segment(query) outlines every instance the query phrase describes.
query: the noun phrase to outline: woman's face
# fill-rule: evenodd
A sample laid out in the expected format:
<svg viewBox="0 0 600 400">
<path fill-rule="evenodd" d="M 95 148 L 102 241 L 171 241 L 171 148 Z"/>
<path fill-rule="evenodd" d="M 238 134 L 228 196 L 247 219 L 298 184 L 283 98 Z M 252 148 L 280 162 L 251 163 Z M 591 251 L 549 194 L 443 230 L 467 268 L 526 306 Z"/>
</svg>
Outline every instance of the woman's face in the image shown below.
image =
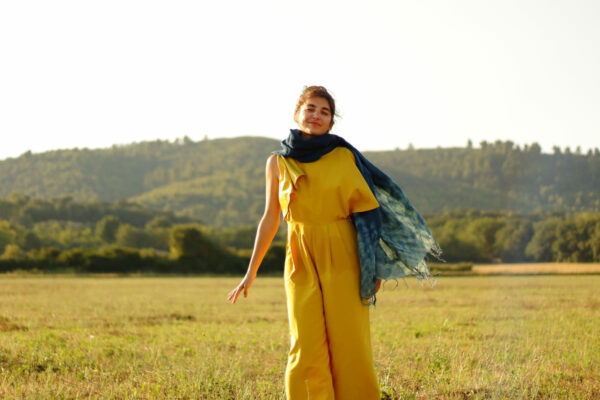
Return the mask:
<svg viewBox="0 0 600 400">
<path fill-rule="evenodd" d="M 315 136 L 323 135 L 329 131 L 331 127 L 332 119 L 331 111 L 327 100 L 320 97 L 314 97 L 308 99 L 299 109 L 296 121 L 300 131 L 308 135 Z"/>
</svg>

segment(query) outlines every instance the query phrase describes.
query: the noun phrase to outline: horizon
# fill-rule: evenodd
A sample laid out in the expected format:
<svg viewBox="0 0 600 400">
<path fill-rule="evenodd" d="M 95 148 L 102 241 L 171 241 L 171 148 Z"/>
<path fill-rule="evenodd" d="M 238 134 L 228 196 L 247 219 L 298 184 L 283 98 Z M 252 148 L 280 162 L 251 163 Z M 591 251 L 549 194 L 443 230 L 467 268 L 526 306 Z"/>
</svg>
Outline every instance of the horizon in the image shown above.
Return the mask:
<svg viewBox="0 0 600 400">
<path fill-rule="evenodd" d="M 202 138 L 196 139 L 185 135 L 181 137 L 169 138 L 157 138 L 126 143 L 114 143 L 110 145 L 101 147 L 84 147 L 54 148 L 38 151 L 27 150 L 20 154 L 15 156 L 9 156 L 4 158 L 0 158 L 0 162 L 16 159 L 24 156 L 37 155 L 54 152 L 80 150 L 98 151 L 105 150 L 109 150 L 115 147 L 125 147 L 139 145 L 144 143 L 161 142 L 166 142 L 170 144 L 176 144 L 184 141 L 186 137 L 193 143 L 199 143 L 205 141 L 249 138 L 268 139 L 278 141 L 279 139 L 266 136 L 252 135 L 245 135 L 221 137 L 210 137 L 206 135 Z M 392 151 L 450 149 L 457 148 L 468 148 L 468 144 L 452 146 L 417 147 L 410 143 L 402 148 L 398 147 L 385 149 L 357 149 L 362 152 L 381 152 Z M 540 146 L 542 154 L 554 154 L 553 149 L 545 149 L 538 142 L 520 144 L 508 139 L 503 140 L 497 139 L 493 141 L 486 141 L 488 145 L 492 145 L 499 141 L 503 143 L 512 142 L 515 148 L 519 147 L 522 151 L 525 146 L 530 146 L 537 143 Z M 590 148 L 584 148 L 580 146 L 572 146 L 560 147 L 558 146 L 563 154 L 568 147 L 571 154 L 578 155 L 585 155 L 590 151 L 594 152 L 595 150 L 600 149 L 600 147 Z M 481 142 L 476 143 L 472 140 L 472 149 L 481 149 Z M 579 147 L 581 152 L 577 154 L 576 149 Z"/>
</svg>

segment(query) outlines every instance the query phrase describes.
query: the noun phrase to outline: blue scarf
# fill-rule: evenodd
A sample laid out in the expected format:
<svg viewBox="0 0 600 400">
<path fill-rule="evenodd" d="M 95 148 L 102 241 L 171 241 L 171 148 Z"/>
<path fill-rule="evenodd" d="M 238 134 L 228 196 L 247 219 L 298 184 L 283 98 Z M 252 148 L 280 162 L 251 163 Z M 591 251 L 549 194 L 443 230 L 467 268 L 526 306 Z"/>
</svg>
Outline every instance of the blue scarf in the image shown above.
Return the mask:
<svg viewBox="0 0 600 400">
<path fill-rule="evenodd" d="M 360 281 L 360 297 L 366 300 L 365 304 L 375 304 L 375 285 L 378 280 L 399 279 L 413 274 L 420 280 L 432 278 L 424 258 L 429 254 L 439 258 L 441 250 L 435 241 L 424 219 L 412 205 L 399 186 L 370 162 L 356 149 L 342 138 L 329 133 L 306 139 L 302 138 L 299 130 L 293 129 L 288 137 L 282 141 L 282 149 L 273 153 L 286 157 L 290 157 L 300 162 L 313 162 L 340 146 L 348 148 L 354 154 L 356 165 L 373 193 L 380 206 L 372 210 L 352 214 L 352 219 L 356 229 L 361 272 Z"/>
</svg>

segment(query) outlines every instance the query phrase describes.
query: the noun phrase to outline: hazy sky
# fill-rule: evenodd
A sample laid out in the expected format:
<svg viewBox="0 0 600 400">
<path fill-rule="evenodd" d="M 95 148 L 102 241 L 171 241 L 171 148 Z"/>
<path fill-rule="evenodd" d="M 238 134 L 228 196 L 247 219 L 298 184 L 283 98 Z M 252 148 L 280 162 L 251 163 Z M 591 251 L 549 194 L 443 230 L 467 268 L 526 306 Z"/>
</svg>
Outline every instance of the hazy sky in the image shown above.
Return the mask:
<svg viewBox="0 0 600 400">
<path fill-rule="evenodd" d="M 538 142 L 547 153 L 553 145 L 589 148 L 600 147 L 600 2 L 595 0 L 399 1 L 277 1 L 273 0 L 207 1 L 60 1 L 0 1 L 0 159 L 17 156 L 28 150 L 36 152 L 58 148 L 107 147 L 113 144 L 188 136 L 194 139 L 254 135 L 283 138 L 294 125 L 292 117 L 295 102 L 304 85 L 321 84 L 333 91 L 341 116 L 333 132 L 345 137 L 360 149 L 391 149 L 412 143 L 415 147 L 464 146 L 469 138 L 476 144 L 482 141 L 511 140 L 519 144 Z"/>
</svg>

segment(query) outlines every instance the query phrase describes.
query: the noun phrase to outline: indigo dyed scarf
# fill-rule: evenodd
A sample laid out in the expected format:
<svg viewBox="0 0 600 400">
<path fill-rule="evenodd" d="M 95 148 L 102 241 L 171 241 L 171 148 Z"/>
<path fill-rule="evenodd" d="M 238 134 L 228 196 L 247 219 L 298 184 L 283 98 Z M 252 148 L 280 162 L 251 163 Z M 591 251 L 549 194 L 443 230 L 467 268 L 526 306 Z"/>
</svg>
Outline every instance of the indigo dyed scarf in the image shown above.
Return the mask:
<svg viewBox="0 0 600 400">
<path fill-rule="evenodd" d="M 357 232 L 358 251 L 361 270 L 360 283 L 360 294 L 364 304 L 375 305 L 375 287 L 377 280 L 397 279 L 412 275 L 420 280 L 432 278 L 424 258 L 429 254 L 439 259 L 441 251 L 424 219 L 412 205 L 399 186 L 370 162 L 356 149 L 341 137 L 330 133 L 305 139 L 299 130 L 292 129 L 289 136 L 282 143 L 282 149 L 273 153 L 302 162 L 313 162 L 340 146 L 348 148 L 354 154 L 356 165 L 373 193 L 380 206 L 370 211 L 353 213 L 352 219 Z"/>
</svg>

